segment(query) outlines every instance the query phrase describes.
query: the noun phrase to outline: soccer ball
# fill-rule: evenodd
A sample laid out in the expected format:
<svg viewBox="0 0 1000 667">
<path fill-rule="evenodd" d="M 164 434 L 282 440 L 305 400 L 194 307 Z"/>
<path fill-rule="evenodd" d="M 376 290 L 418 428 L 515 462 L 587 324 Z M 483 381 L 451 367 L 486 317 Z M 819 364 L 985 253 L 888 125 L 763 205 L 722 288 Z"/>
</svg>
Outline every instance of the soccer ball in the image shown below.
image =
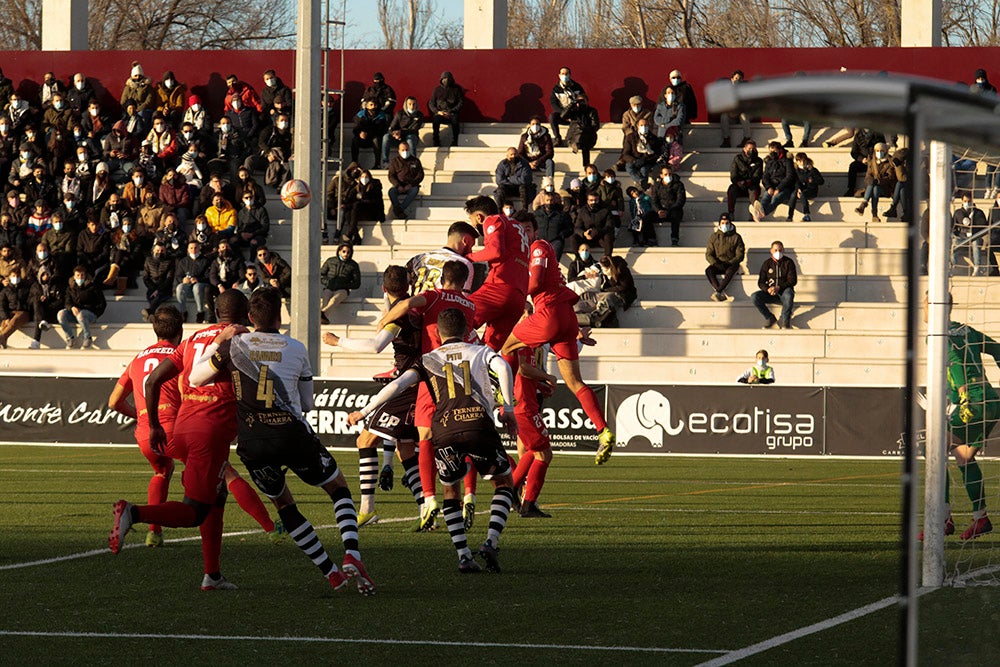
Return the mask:
<svg viewBox="0 0 1000 667">
<path fill-rule="evenodd" d="M 295 210 L 303 208 L 309 204 L 311 200 L 311 192 L 308 185 L 304 181 L 297 179 L 293 179 L 286 182 L 282 187 L 280 191 L 280 196 L 281 200 L 286 207 Z"/>
</svg>

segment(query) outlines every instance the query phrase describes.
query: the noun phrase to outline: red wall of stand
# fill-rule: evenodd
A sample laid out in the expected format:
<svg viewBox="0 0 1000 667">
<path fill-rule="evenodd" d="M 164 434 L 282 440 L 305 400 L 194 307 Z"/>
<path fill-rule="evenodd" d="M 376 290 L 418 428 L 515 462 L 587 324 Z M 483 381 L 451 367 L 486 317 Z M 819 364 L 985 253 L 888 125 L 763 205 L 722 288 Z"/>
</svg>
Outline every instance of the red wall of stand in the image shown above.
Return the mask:
<svg viewBox="0 0 1000 667">
<path fill-rule="evenodd" d="M 574 79 L 582 83 L 603 121 L 619 120 L 630 96 L 641 95 L 652 104 L 675 67 L 694 85 L 702 108 L 696 120 L 707 120 L 703 102 L 703 85 L 720 78 L 727 78 L 734 69 L 743 69 L 748 79 L 802 72 L 836 71 L 843 67 L 853 71 L 883 71 L 922 75 L 947 81 L 972 82 L 975 69 L 983 67 L 1000 82 L 1000 69 L 992 69 L 1000 59 L 1000 48 L 886 48 L 878 49 L 667 49 L 647 50 L 611 49 L 551 50 L 345 51 L 346 109 L 358 109 L 360 97 L 375 70 L 383 73 L 400 98 L 414 94 L 423 110 L 443 70 L 449 70 L 466 91 L 467 101 L 461 117 L 467 122 L 524 122 L 532 115 L 548 116 L 549 95 L 561 66 L 571 66 Z M 140 61 L 147 76 L 158 82 L 165 70 L 172 70 L 179 81 L 204 99 L 209 110 L 218 116 L 225 93 L 225 77 L 232 73 L 261 90 L 263 70 L 271 68 L 294 89 L 294 51 L 148 51 L 68 52 L 14 51 L 0 52 L 0 66 L 22 94 L 36 100 L 44 72 L 51 71 L 64 81 L 70 81 L 75 71 L 87 74 L 106 107 L 117 113 L 120 94 L 134 59 Z M 339 51 L 330 52 L 331 88 L 339 88 Z"/>
</svg>

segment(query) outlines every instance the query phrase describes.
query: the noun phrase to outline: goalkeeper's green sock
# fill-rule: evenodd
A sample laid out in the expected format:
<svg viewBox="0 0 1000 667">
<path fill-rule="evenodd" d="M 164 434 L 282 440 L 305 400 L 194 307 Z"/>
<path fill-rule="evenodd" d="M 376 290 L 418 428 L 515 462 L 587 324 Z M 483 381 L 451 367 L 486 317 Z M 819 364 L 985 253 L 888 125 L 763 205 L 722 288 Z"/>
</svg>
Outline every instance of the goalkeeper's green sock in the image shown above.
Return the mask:
<svg viewBox="0 0 1000 667">
<path fill-rule="evenodd" d="M 977 462 L 973 460 L 963 466 L 959 465 L 967 492 L 972 503 L 974 512 L 980 512 L 984 509 L 986 504 L 985 500 L 983 478 L 982 472 Z"/>
</svg>

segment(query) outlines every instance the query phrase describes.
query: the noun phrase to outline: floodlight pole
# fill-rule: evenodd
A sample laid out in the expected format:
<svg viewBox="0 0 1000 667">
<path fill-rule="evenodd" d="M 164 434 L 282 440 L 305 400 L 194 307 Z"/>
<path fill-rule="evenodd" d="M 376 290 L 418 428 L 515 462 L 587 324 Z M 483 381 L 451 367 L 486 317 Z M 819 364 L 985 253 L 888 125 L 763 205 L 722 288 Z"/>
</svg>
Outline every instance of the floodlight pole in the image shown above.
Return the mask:
<svg viewBox="0 0 1000 667">
<path fill-rule="evenodd" d="M 290 334 L 306 345 L 313 371 L 319 373 L 320 326 L 318 305 L 320 300 L 319 263 L 321 252 L 320 229 L 325 212 L 320 161 L 323 157 L 321 130 L 323 125 L 315 119 L 324 108 L 320 100 L 321 42 L 320 30 L 323 25 L 320 0 L 298 0 L 298 14 L 295 71 L 296 83 L 295 126 L 293 139 L 294 177 L 306 182 L 312 194 L 313 201 L 307 206 L 292 212 L 292 260 L 293 284 L 290 302 Z"/>
</svg>

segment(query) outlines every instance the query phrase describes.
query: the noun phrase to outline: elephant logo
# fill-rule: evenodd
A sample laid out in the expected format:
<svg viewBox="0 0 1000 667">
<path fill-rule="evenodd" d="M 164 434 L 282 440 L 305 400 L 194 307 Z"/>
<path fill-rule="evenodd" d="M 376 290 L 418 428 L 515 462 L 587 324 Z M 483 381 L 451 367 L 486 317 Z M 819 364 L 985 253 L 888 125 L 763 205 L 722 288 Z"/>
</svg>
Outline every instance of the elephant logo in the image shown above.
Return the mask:
<svg viewBox="0 0 1000 667">
<path fill-rule="evenodd" d="M 616 421 L 617 447 L 626 448 L 635 436 L 645 438 L 655 448 L 663 448 L 664 432 L 672 436 L 678 435 L 683 430 L 684 424 L 680 422 L 672 427 L 671 422 L 671 405 L 669 400 L 656 390 L 648 390 L 641 393 L 631 395 L 622 402 L 616 413 Z"/>
</svg>

